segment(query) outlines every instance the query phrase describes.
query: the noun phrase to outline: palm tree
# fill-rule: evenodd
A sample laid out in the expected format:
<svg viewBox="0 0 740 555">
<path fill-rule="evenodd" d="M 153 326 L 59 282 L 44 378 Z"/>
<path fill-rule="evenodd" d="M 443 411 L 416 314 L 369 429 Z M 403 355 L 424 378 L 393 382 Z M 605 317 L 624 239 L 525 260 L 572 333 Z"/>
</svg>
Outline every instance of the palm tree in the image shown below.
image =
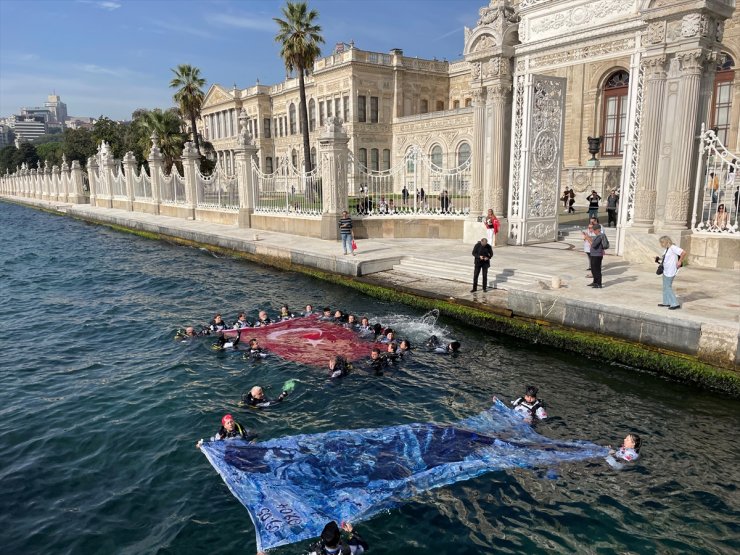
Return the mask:
<svg viewBox="0 0 740 555">
<path fill-rule="evenodd" d="M 274 40 L 281 44 L 281 56 L 288 72 L 297 71 L 299 77 L 301 130 L 303 137 L 304 165 L 306 173 L 312 171 L 311 162 L 307 107 L 304 78 L 307 71 L 313 67 L 314 62 L 320 55 L 320 44 L 325 42 L 321 34 L 321 27 L 314 23 L 319 13 L 315 10 L 308 11 L 306 2 L 288 2 L 282 9 L 284 19 L 273 18 L 279 27 L 279 31 Z"/>
<path fill-rule="evenodd" d="M 200 69 L 187 64 L 181 64 L 171 71 L 176 75 L 170 82 L 170 88 L 178 89 L 174 96 L 174 100 L 178 104 L 182 117 L 189 119 L 194 142 L 199 155 L 200 153 L 200 143 L 196 126 L 196 121 L 199 116 L 204 99 L 204 93 L 202 89 L 206 82 L 200 75 Z"/>
<path fill-rule="evenodd" d="M 162 152 L 165 171 L 170 168 L 174 160 L 180 156 L 182 152 L 185 138 L 180 131 L 182 122 L 178 114 L 172 110 L 163 111 L 158 108 L 144 113 L 135 121 L 140 130 L 140 144 L 143 148 L 144 155 L 148 159 L 151 148 L 151 135 L 155 131 L 159 138 L 159 146 Z"/>
</svg>

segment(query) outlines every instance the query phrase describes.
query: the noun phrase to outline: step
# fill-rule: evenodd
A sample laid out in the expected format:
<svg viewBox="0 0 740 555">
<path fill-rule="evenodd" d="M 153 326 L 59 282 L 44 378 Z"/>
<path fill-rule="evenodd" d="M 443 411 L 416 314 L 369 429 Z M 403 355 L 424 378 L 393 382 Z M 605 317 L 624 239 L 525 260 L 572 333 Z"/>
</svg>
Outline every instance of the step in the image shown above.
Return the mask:
<svg viewBox="0 0 740 555">
<path fill-rule="evenodd" d="M 429 276 L 448 280 L 468 283 L 471 279 L 473 268 L 449 262 L 436 261 L 433 270 L 429 266 L 428 261 L 410 257 L 403 259 L 400 264 L 394 265 L 393 270 L 413 275 Z M 508 268 L 498 269 L 494 267 L 489 273 L 489 279 L 492 283 L 525 286 L 530 286 L 542 281 L 550 283 L 552 279 L 551 275 Z"/>
</svg>

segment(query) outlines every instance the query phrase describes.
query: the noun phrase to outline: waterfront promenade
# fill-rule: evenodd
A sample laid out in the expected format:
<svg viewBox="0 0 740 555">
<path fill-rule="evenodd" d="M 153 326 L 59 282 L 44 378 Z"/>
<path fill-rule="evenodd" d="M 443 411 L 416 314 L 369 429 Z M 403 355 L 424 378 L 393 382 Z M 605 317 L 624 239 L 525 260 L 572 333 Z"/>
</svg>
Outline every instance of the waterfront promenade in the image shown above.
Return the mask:
<svg viewBox="0 0 740 555">
<path fill-rule="evenodd" d="M 604 289 L 587 288 L 586 261 L 577 236 L 569 240 L 532 246 L 496 248 L 489 275 L 489 292 L 470 293 L 473 272 L 472 245 L 458 240 L 426 239 L 359 239 L 357 256 L 344 256 L 339 242 L 142 213 L 33 199 L 6 197 L 10 201 L 54 210 L 77 218 L 149 232 L 253 254 L 268 263 L 276 259 L 364 280 L 421 296 L 443 299 L 611 336 L 691 355 L 717 366 L 737 370 L 740 353 L 740 271 L 684 267 L 673 284 L 683 308 L 672 312 L 657 306 L 662 300 L 661 278 L 655 274 L 655 265 L 650 259 L 644 264 L 630 263 L 609 254 L 604 261 Z M 655 254 L 662 252 L 656 243 Z"/>
</svg>

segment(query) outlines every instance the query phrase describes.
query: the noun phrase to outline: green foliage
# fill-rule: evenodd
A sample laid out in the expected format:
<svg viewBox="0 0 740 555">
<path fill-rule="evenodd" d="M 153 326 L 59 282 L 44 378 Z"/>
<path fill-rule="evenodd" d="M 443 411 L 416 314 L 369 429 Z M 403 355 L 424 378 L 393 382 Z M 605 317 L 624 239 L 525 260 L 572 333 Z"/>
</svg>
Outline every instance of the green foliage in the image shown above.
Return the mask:
<svg viewBox="0 0 740 555">
<path fill-rule="evenodd" d="M 46 161 L 47 159 L 51 166 L 57 165 L 61 167 L 62 161 L 63 146 L 62 142 L 49 142 L 42 144 L 36 146 L 36 151 L 38 155 L 39 159 Z"/>
<path fill-rule="evenodd" d="M 121 159 L 125 154 L 124 135 L 125 133 L 123 124 L 121 124 L 101 115 L 99 119 L 93 124 L 92 135 L 95 144 L 98 145 L 102 141 L 108 143 L 115 159 Z"/>
<path fill-rule="evenodd" d="M 200 75 L 200 69 L 187 64 L 182 64 L 171 70 L 175 75 L 170 83 L 170 87 L 177 90 L 173 98 L 179 107 L 181 116 L 185 119 L 189 120 L 194 143 L 200 154 L 200 142 L 197 131 L 196 122 L 200 114 L 205 95 L 202 89 L 207 82 Z"/>
<path fill-rule="evenodd" d="M 51 143 L 61 143 L 63 139 L 63 135 L 61 131 L 60 132 L 50 133 L 45 134 L 40 136 L 33 140 L 33 144 L 38 147 L 39 145 Z"/>
<path fill-rule="evenodd" d="M 151 148 L 151 136 L 155 131 L 158 137 L 158 142 L 164 158 L 163 162 L 165 169 L 169 169 L 175 159 L 181 155 L 185 139 L 184 135 L 180 131 L 182 126 L 182 122 L 176 111 L 169 110 L 163 111 L 158 108 L 140 115 L 142 116 L 134 122 L 138 129 L 139 144 L 143 152 L 144 157 L 148 158 Z"/>
<path fill-rule="evenodd" d="M 36 168 L 38 163 L 39 159 L 35 146 L 30 143 L 26 142 L 21 144 L 18 150 L 18 156 L 17 160 L 19 165 L 25 163 L 28 169 Z"/>
<path fill-rule="evenodd" d="M 87 159 L 95 154 L 97 147 L 92 131 L 84 128 L 78 129 L 65 129 L 63 136 L 63 150 L 70 166 L 75 159 L 84 167 L 87 163 Z"/>
<path fill-rule="evenodd" d="M 8 145 L 0 149 L 0 175 L 4 175 L 7 173 L 14 173 L 19 165 L 18 158 L 18 149 L 13 145 Z"/>
</svg>

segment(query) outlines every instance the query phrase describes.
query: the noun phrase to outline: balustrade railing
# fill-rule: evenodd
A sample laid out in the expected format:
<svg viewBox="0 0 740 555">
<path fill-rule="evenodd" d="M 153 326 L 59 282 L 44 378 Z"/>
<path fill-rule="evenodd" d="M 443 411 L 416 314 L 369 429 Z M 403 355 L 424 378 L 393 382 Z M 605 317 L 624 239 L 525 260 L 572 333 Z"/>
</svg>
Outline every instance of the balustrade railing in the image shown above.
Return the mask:
<svg viewBox="0 0 740 555">
<path fill-rule="evenodd" d="M 196 172 L 196 186 L 197 204 L 198 208 L 233 210 L 239 210 L 238 180 L 236 175 L 227 175 L 221 167 L 217 166 L 212 175 L 208 176 L 203 176 L 199 169 Z"/>
<path fill-rule="evenodd" d="M 692 229 L 696 232 L 719 234 L 734 234 L 740 238 L 738 217 L 740 210 L 740 180 L 736 177 L 740 169 L 740 155 L 729 152 L 711 129 L 706 131 L 702 128 L 695 189 L 694 208 L 691 225 Z"/>
<path fill-rule="evenodd" d="M 308 173 L 298 170 L 292 163 L 288 156 L 279 159 L 275 171 L 269 174 L 262 173 L 259 167 L 252 161 L 253 182 L 255 187 L 255 212 L 284 214 L 289 215 L 322 215 L 322 186 L 320 169 L 318 166 Z"/>
<path fill-rule="evenodd" d="M 176 165 L 173 164 L 169 175 L 165 174 L 164 170 L 160 167 L 160 198 L 162 203 L 167 204 L 185 204 L 186 200 L 185 185 L 184 179 L 180 175 Z"/>
<path fill-rule="evenodd" d="M 112 198 L 120 200 L 127 200 L 126 183 L 126 179 L 120 162 L 114 169 L 110 176 L 110 180 L 112 192 Z"/>
<path fill-rule="evenodd" d="M 151 179 L 146 170 L 145 167 L 142 166 L 137 176 L 135 171 L 133 172 L 134 198 L 137 200 L 151 200 L 153 196 L 152 191 Z"/>
<path fill-rule="evenodd" d="M 350 153 L 349 158 L 350 173 L 354 175 L 355 187 L 359 194 L 350 195 L 349 206 L 353 213 L 360 216 L 390 216 L 394 215 L 415 216 L 464 216 L 470 212 L 470 174 L 471 162 L 469 158 L 457 167 L 446 169 L 434 163 L 430 157 L 423 154 L 419 147 L 413 146 L 407 152 L 400 164 L 387 170 L 370 170 Z"/>
</svg>

